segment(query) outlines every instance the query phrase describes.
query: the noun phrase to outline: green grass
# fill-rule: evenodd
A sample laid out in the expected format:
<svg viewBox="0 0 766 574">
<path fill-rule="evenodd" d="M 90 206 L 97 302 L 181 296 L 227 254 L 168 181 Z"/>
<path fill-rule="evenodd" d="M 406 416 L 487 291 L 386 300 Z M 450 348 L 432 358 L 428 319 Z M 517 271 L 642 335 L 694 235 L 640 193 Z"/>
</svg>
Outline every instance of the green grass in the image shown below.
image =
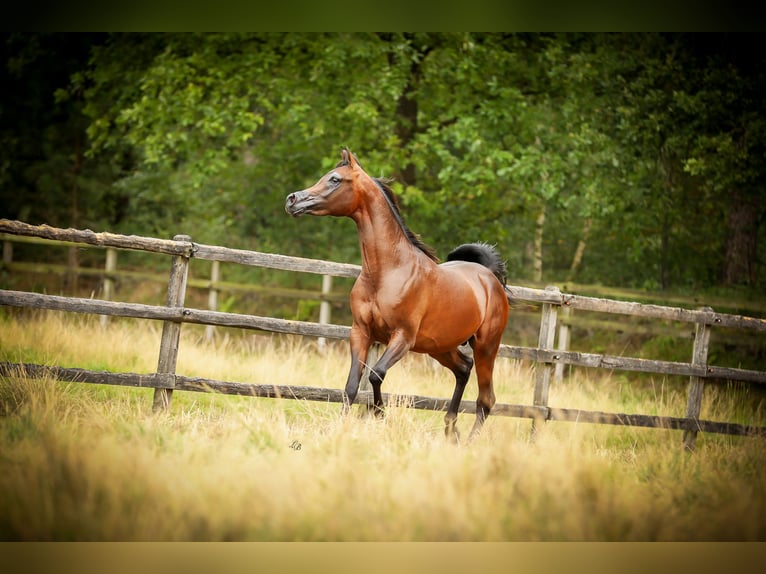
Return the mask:
<svg viewBox="0 0 766 574">
<path fill-rule="evenodd" d="M 470 445 L 452 446 L 443 439 L 443 414 L 390 407 L 384 420 L 341 415 L 337 404 L 175 392 L 169 413 L 151 414 L 151 390 L 32 380 L 20 374 L 0 380 L 0 540 L 223 540 L 298 541 L 757 540 L 766 540 L 766 440 L 718 435 L 700 435 L 696 453 L 684 452 L 679 431 L 550 422 L 531 444 L 528 419 L 489 418 L 483 434 Z M 156 367 L 160 324 L 125 320 L 101 327 L 97 321 L 55 313 L 7 313 L 0 320 L 0 360 L 149 373 Z M 345 344 L 332 345 L 325 355 L 318 353 L 312 341 L 222 331 L 212 345 L 201 340 L 202 329 L 184 327 L 177 372 L 187 375 L 247 382 L 342 387 L 348 362 Z M 660 379 L 635 384 L 626 377 L 585 370 L 551 389 L 551 406 L 683 416 L 686 398 L 679 384 Z M 452 390 L 451 374 L 412 354 L 390 372 L 383 389 L 388 392 L 448 397 Z M 765 425 L 762 396 L 738 386 L 706 389 L 702 417 Z M 499 402 L 531 404 L 534 373 L 531 363 L 499 361 L 496 392 Z M 466 435 L 474 417 L 461 414 L 459 426 Z M 473 378 L 465 397 L 473 401 L 476 394 Z"/>
</svg>

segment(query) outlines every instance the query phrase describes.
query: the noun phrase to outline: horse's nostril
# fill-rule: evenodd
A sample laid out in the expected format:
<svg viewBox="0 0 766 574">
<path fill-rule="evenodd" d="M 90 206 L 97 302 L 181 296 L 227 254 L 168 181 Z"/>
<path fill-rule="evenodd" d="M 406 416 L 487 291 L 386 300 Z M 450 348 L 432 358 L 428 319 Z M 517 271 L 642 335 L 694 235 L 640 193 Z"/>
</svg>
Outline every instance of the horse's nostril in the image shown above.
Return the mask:
<svg viewBox="0 0 766 574">
<path fill-rule="evenodd" d="M 290 194 L 287 199 L 287 203 L 290 205 L 294 204 L 296 200 L 294 192 L 293 194 Z"/>
</svg>

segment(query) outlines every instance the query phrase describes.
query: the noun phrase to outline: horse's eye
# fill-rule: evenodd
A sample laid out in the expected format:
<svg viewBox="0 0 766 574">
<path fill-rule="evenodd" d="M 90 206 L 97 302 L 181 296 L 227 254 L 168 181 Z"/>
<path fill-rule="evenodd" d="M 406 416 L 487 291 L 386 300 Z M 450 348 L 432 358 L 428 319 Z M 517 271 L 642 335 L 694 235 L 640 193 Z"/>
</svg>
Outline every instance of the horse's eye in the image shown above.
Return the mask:
<svg viewBox="0 0 766 574">
<path fill-rule="evenodd" d="M 329 179 L 329 183 L 335 185 L 339 184 L 342 180 L 336 175 L 332 175 Z"/>
</svg>

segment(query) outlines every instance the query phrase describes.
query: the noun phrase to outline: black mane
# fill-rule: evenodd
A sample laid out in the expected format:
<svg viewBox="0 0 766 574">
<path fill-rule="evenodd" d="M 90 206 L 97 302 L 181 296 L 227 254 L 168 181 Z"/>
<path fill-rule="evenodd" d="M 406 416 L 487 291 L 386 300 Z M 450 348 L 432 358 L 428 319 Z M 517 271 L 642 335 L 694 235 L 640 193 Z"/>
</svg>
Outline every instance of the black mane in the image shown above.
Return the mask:
<svg viewBox="0 0 766 574">
<path fill-rule="evenodd" d="M 381 178 L 372 178 L 373 180 L 381 190 L 395 217 L 411 244 L 422 252 L 435 262 L 439 261 L 433 249 L 422 241 L 419 236 L 410 230 L 404 222 L 399 209 L 398 201 L 395 195 L 388 185 L 389 180 Z"/>
<path fill-rule="evenodd" d="M 412 245 L 421 251 L 432 260 L 438 264 L 439 261 L 433 249 L 422 241 L 419 236 L 410 230 L 403 221 L 396 196 L 389 186 L 390 179 L 382 178 L 375 178 L 371 178 L 382 192 L 396 220 Z M 348 161 L 344 158 L 335 167 L 343 167 L 348 165 Z"/>
</svg>

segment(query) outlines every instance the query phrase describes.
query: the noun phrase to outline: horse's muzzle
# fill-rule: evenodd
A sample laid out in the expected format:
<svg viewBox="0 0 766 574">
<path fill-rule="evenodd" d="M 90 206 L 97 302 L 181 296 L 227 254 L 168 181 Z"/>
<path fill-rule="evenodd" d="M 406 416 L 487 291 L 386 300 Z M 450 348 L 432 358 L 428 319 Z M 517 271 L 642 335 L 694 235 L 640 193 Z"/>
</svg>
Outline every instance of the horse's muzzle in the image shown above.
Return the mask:
<svg viewBox="0 0 766 574">
<path fill-rule="evenodd" d="M 306 210 L 305 200 L 305 192 L 296 192 L 288 195 L 285 204 L 285 210 L 290 216 L 297 217 L 303 214 Z"/>
</svg>

